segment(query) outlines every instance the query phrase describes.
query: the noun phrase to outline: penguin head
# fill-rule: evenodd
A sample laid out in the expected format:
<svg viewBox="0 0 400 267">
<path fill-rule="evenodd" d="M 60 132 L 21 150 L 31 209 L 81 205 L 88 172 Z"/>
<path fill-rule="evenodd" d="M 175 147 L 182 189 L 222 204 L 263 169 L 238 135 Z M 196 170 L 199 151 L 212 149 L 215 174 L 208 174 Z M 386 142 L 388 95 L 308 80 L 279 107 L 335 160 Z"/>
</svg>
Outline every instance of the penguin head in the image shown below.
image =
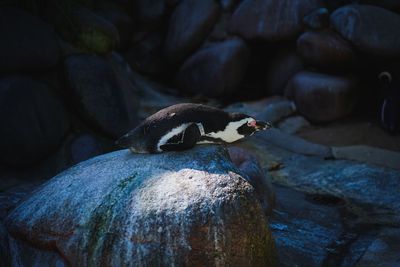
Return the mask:
<svg viewBox="0 0 400 267">
<path fill-rule="evenodd" d="M 250 116 L 245 114 L 239 113 L 232 113 L 231 116 L 232 120 L 234 123 L 236 127 L 238 134 L 245 136 L 249 136 L 254 134 L 255 132 L 263 130 L 266 130 L 272 127 L 270 123 L 257 120 Z"/>
<path fill-rule="evenodd" d="M 384 71 L 380 73 L 379 72 L 378 78 L 383 87 L 387 88 L 388 87 L 389 87 L 392 82 L 392 74 L 388 71 Z"/>
</svg>

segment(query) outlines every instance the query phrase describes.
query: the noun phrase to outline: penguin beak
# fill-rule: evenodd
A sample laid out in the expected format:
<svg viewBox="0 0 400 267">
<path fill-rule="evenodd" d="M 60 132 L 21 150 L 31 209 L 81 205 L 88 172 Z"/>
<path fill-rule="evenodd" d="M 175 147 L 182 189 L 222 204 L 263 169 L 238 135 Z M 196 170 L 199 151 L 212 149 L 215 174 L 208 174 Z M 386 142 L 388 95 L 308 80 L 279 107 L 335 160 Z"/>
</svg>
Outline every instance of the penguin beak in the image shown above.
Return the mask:
<svg viewBox="0 0 400 267">
<path fill-rule="evenodd" d="M 256 120 L 255 129 L 258 131 L 262 130 L 266 130 L 272 127 L 272 126 L 269 122 L 257 121 Z"/>
</svg>

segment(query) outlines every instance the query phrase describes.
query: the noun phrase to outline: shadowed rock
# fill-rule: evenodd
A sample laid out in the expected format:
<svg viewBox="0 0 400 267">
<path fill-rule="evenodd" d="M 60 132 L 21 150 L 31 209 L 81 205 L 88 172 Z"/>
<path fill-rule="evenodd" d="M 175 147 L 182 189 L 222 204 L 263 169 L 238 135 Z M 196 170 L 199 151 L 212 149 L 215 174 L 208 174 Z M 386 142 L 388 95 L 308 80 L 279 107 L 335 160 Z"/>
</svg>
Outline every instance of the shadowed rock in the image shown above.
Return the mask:
<svg viewBox="0 0 400 267">
<path fill-rule="evenodd" d="M 329 10 L 325 8 L 320 8 L 311 12 L 303 18 L 303 24 L 308 28 L 314 30 L 320 30 L 325 28 L 329 28 Z"/>
<path fill-rule="evenodd" d="M 232 18 L 231 25 L 230 24 L 232 33 L 237 34 L 246 39 L 262 39 L 270 41 L 287 40 L 296 37 L 302 30 L 302 20 L 305 15 L 314 9 L 320 7 L 320 2 L 317 0 L 267 0 L 263 1 L 245 0 L 239 6 L 236 10 Z"/>
<path fill-rule="evenodd" d="M 81 49 L 91 52 L 102 54 L 108 53 L 118 46 L 119 42 L 119 36 L 118 29 L 111 23 L 102 17 L 94 13 L 90 10 L 84 7 L 79 6 L 72 9 L 69 14 L 71 26 L 63 20 L 63 26 L 59 26 L 59 30 L 67 40 L 69 40 Z"/>
<path fill-rule="evenodd" d="M 400 34 L 399 30 L 400 24 L 400 15 L 382 8 L 368 5 L 351 5 L 337 9 L 330 17 L 332 27 L 337 31 L 346 39 L 352 43 L 355 47 L 364 52 L 379 57 L 400 57 Z"/>
<path fill-rule="evenodd" d="M 221 6 L 224 11 L 230 11 L 234 10 L 234 9 L 238 4 L 241 0 L 221 0 L 219 1 L 221 5 Z"/>
<path fill-rule="evenodd" d="M 235 146 L 231 146 L 228 150 L 230 157 L 232 161 L 242 172 L 246 174 L 249 180 L 248 180 L 254 187 L 259 197 L 261 203 L 263 207 L 266 214 L 271 214 L 275 204 L 275 195 L 273 191 L 272 186 L 270 182 L 270 177 L 266 175 L 255 156 L 248 150 L 240 147 Z"/>
<path fill-rule="evenodd" d="M 376 266 L 378 262 L 383 266 L 400 266 L 399 250 L 400 252 L 400 232 L 398 228 L 386 228 L 381 231 L 376 238 L 370 245 L 362 257 L 355 266 L 360 267 Z"/>
<path fill-rule="evenodd" d="M 365 4 L 378 6 L 382 7 L 386 9 L 394 10 L 395 11 L 399 11 L 400 9 L 400 2 L 397 0 L 361 0 L 357 2 L 360 4 Z"/>
<path fill-rule="evenodd" d="M 341 118 L 351 113 L 355 105 L 357 98 L 357 81 L 353 78 L 306 71 L 302 71 L 295 75 L 292 81 L 294 93 L 294 99 L 299 112 L 308 119 L 314 122 L 326 122 Z"/>
<path fill-rule="evenodd" d="M 355 52 L 347 41 L 343 40 L 339 35 L 331 31 L 317 32 L 310 32 L 305 33 L 298 38 L 297 43 L 297 49 L 302 58 L 307 64 L 318 67 L 333 69 L 331 68 L 345 69 L 354 65 L 356 58 Z"/>
<path fill-rule="evenodd" d="M 165 64 L 162 52 L 163 36 L 161 32 L 154 32 L 146 34 L 140 41 L 133 44 L 126 54 L 126 59 L 129 63 L 131 67 L 143 73 L 151 75 L 158 75 L 162 73 L 165 69 Z"/>
<path fill-rule="evenodd" d="M 66 78 L 72 95 L 77 106 L 86 119 L 106 133 L 114 137 L 118 137 L 128 130 L 134 127 L 137 122 L 136 112 L 138 107 L 138 101 L 136 96 L 134 87 L 121 66 L 119 66 L 115 55 L 111 56 L 109 61 L 99 56 L 86 54 L 69 56 L 65 61 L 65 66 Z"/>
<path fill-rule="evenodd" d="M 153 26 L 158 24 L 161 22 L 166 10 L 166 2 L 168 1 L 148 0 L 137 0 L 131 2 L 132 9 L 132 13 L 133 13 L 135 18 L 142 24 L 148 26 Z"/>
<path fill-rule="evenodd" d="M 15 238 L 28 241 L 35 249 L 49 249 L 62 256 L 70 266 L 156 266 L 187 265 L 198 266 L 239 264 L 245 266 L 273 266 L 275 261 L 274 247 L 265 216 L 255 194 L 254 188 L 239 174 L 237 169 L 229 159 L 225 150 L 219 147 L 202 147 L 185 152 L 167 153 L 157 155 L 133 154 L 126 150 L 118 151 L 100 156 L 84 162 L 60 174 L 38 189 L 8 216 L 5 223 L 8 230 Z M 18 243 L 14 241 L 11 253 L 18 253 L 19 249 Z M 44 262 L 41 256 L 42 261 L 32 262 L 38 265 Z M 49 253 L 49 257 L 54 257 L 53 252 Z"/>
<path fill-rule="evenodd" d="M 265 81 L 266 88 L 265 89 L 267 95 L 283 95 L 288 83 L 293 76 L 304 68 L 303 63 L 300 57 L 293 51 L 283 51 L 272 57 L 270 65 L 266 74 Z"/>
<path fill-rule="evenodd" d="M 1 38 L 0 47 L 0 72 L 30 71 L 49 68 L 55 66 L 61 57 L 61 53 L 58 42 L 58 38 L 53 29 L 43 21 L 22 10 L 16 8 L 0 6 L 0 34 Z"/>
<path fill-rule="evenodd" d="M 312 194 L 327 195 L 345 200 L 350 207 L 351 213 L 357 215 L 356 220 L 363 223 L 390 225 L 399 225 L 400 197 L 399 185 L 400 177 L 400 172 L 397 170 L 370 165 L 347 160 L 328 160 L 334 156 L 315 152 L 322 151 L 323 145 L 314 144 L 314 154 L 301 152 L 302 143 L 308 143 L 310 152 L 312 148 L 312 143 L 298 140 L 297 152 L 290 147 L 286 147 L 270 138 L 273 129 L 256 135 L 241 144 L 257 156 L 262 167 L 272 169 L 269 173 L 274 183 Z M 279 168 L 271 168 L 274 161 L 278 161 Z M 290 142 L 295 145 L 295 139 Z M 279 204 L 279 197 L 277 203 Z"/>
<path fill-rule="evenodd" d="M 247 46 L 241 39 L 236 38 L 211 45 L 199 51 L 192 56 L 184 63 L 179 72 L 176 79 L 177 85 L 184 93 L 204 95 L 210 97 L 219 97 L 233 93 L 237 90 L 244 75 L 249 53 Z"/>
<path fill-rule="evenodd" d="M 4 164 L 15 166 L 26 166 L 34 164 L 44 159 L 57 149 L 70 126 L 69 119 L 62 104 L 46 85 L 35 81 L 29 77 L 25 76 L 11 76 L 0 79 L 0 119 L 1 123 L 0 132 L 0 151 L 1 149 L 0 161 Z"/>
<path fill-rule="evenodd" d="M 165 42 L 165 54 L 168 60 L 173 63 L 178 63 L 183 60 L 201 44 L 207 35 L 212 29 L 218 18 L 220 12 L 218 3 L 213 0 L 205 0 L 201 1 L 193 0 L 181 0 L 171 16 Z"/>
<path fill-rule="evenodd" d="M 119 48 L 124 49 L 128 48 L 130 44 L 134 27 L 134 22 L 133 20 L 124 9 L 114 3 L 106 2 L 100 2 L 96 10 L 96 14 L 100 15 L 102 17 L 109 22 L 113 24 L 118 31 L 119 41 Z"/>
</svg>

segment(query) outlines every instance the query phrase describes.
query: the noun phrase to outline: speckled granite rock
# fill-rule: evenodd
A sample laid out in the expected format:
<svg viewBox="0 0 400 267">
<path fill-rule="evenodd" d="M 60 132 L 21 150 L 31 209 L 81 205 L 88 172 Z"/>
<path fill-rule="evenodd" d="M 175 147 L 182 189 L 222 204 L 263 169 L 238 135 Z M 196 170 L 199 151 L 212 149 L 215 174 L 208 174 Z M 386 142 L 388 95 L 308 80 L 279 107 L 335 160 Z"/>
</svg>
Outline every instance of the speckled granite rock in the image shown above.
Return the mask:
<svg viewBox="0 0 400 267">
<path fill-rule="evenodd" d="M 229 159 L 226 150 L 220 147 L 210 146 L 201 146 L 189 151 L 154 155 L 132 154 L 126 150 L 118 151 L 100 156 L 84 162 L 60 174 L 38 189 L 6 218 L 5 225 L 14 238 L 11 255 L 23 251 L 18 244 L 19 240 L 26 240 L 36 249 L 43 248 L 52 250 L 48 257 L 54 260 L 54 251 L 64 259 L 67 264 L 74 266 L 138 266 L 178 265 L 207 266 L 239 264 L 245 266 L 274 266 L 275 262 L 274 244 L 267 225 L 267 221 L 253 187 L 240 175 L 238 170 Z M 32 265 L 45 263 L 46 257 L 32 257 Z"/>
</svg>

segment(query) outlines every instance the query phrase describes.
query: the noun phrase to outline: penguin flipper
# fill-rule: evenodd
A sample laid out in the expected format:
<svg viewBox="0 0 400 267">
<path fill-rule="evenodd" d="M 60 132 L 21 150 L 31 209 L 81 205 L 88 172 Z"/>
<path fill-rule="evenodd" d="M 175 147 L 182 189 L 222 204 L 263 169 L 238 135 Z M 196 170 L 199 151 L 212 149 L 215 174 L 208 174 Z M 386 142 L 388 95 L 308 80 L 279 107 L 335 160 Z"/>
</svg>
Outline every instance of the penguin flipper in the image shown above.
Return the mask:
<svg viewBox="0 0 400 267">
<path fill-rule="evenodd" d="M 199 140 L 201 136 L 200 130 L 196 124 L 197 123 L 192 123 L 181 133 L 179 135 L 175 136 L 167 141 L 168 142 L 163 145 L 159 147 L 163 151 L 177 151 L 186 150 L 194 147 Z"/>
</svg>

